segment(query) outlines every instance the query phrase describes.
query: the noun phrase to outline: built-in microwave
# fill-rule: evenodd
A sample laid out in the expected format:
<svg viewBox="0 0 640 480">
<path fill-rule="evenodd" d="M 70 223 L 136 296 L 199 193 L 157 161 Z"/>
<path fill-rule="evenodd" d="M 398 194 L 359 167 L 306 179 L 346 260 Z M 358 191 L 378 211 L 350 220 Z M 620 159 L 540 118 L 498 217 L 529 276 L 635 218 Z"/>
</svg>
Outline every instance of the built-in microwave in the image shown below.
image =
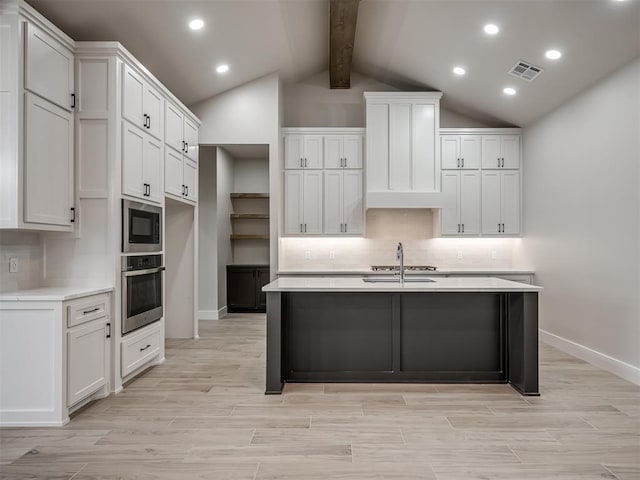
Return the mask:
<svg viewBox="0 0 640 480">
<path fill-rule="evenodd" d="M 161 207 L 123 199 L 122 202 L 122 253 L 157 252 L 162 251 L 162 209 Z"/>
</svg>

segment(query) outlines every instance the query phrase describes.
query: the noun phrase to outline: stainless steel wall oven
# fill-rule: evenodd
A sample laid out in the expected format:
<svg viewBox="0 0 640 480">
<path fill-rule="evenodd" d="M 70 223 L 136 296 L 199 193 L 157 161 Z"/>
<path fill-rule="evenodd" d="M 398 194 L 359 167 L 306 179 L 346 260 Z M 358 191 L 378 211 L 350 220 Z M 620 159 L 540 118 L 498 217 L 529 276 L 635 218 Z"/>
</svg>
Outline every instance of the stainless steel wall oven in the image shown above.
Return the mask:
<svg viewBox="0 0 640 480">
<path fill-rule="evenodd" d="M 162 287 L 163 283 L 163 273 L 164 269 L 162 255 L 137 255 L 122 257 L 122 321 L 121 330 L 123 335 L 161 319 L 163 315 Z"/>
</svg>

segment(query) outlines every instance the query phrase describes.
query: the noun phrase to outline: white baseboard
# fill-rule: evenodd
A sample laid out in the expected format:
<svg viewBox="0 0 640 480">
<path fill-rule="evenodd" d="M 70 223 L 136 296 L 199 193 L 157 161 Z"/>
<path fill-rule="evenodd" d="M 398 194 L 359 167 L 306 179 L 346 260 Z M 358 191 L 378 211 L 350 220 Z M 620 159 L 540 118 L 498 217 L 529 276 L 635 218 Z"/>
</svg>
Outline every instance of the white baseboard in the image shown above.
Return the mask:
<svg viewBox="0 0 640 480">
<path fill-rule="evenodd" d="M 640 368 L 634 366 L 582 345 L 551 333 L 547 331 L 539 329 L 540 338 L 543 342 L 555 347 L 564 352 L 586 361 L 593 365 L 608 371 L 616 375 L 637 385 L 640 385 Z"/>
<path fill-rule="evenodd" d="M 223 318 L 227 316 L 227 305 L 218 310 L 199 310 L 198 315 L 199 320 L 218 320 Z"/>
</svg>

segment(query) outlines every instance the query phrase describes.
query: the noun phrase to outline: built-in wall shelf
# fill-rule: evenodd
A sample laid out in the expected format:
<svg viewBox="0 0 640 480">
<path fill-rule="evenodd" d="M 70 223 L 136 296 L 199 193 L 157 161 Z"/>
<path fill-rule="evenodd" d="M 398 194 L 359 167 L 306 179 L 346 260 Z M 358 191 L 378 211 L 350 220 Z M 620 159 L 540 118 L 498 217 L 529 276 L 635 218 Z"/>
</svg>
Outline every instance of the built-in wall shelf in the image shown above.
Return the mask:
<svg viewBox="0 0 640 480">
<path fill-rule="evenodd" d="M 269 214 L 246 213 L 245 213 L 233 213 L 235 214 L 230 214 L 231 219 L 269 219 Z"/>
<path fill-rule="evenodd" d="M 230 196 L 233 199 L 245 198 L 248 199 L 268 199 L 270 194 L 266 193 L 231 193 Z"/>
<path fill-rule="evenodd" d="M 249 240 L 253 239 L 262 240 L 262 239 L 267 240 L 269 239 L 269 235 L 265 234 L 231 234 L 230 237 L 231 240 Z"/>
</svg>

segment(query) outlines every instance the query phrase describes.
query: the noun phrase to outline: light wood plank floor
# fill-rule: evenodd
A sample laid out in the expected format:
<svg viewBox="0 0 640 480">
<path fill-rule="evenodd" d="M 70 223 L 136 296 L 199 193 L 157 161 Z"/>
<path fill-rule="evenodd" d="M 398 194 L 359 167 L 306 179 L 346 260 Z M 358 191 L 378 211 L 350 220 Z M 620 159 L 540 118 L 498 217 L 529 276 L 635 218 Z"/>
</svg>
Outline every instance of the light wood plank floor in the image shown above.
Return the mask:
<svg viewBox="0 0 640 480">
<path fill-rule="evenodd" d="M 626 479 L 640 479 L 640 388 L 545 345 L 541 346 L 541 398 L 522 397 L 506 385 L 394 385 L 306 384 L 288 385 L 283 396 L 264 396 L 264 315 L 235 315 L 219 322 L 201 322 L 200 340 L 168 340 L 166 362 L 136 379 L 119 395 L 95 402 L 76 415 L 65 428 L 0 430 L 0 470 L 2 479 L 137 479 L 430 479 L 445 480 L 488 479 Z"/>
</svg>

